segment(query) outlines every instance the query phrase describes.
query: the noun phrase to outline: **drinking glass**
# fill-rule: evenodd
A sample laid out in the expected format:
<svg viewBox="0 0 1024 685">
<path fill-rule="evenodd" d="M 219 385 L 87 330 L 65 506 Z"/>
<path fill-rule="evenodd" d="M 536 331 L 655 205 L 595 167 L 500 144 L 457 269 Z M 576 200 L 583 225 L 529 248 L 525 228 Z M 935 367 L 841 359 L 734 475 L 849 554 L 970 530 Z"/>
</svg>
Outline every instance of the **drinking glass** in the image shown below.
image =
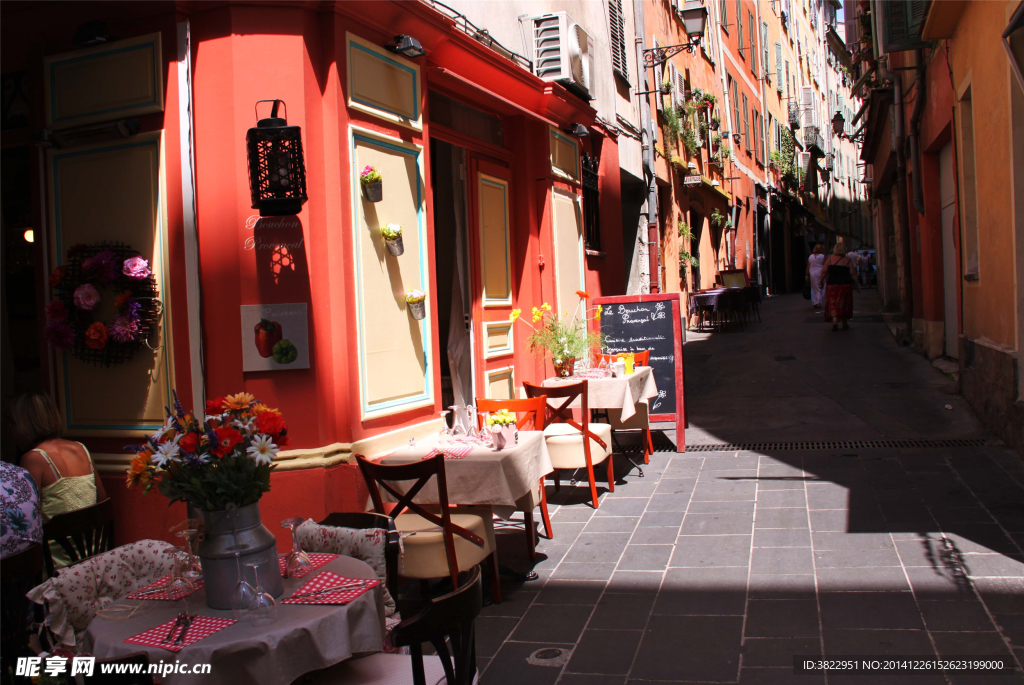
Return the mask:
<svg viewBox="0 0 1024 685">
<path fill-rule="evenodd" d="M 313 566 L 310 558 L 306 552 L 302 550 L 298 541 L 295 535 L 295 528 L 305 520 L 301 517 L 293 517 L 285 520 L 281 521 L 281 527 L 290 529 L 291 537 L 291 550 L 287 557 L 284 577 L 289 578 L 295 578 L 304 576 L 312 570 Z"/>
<path fill-rule="evenodd" d="M 480 426 L 479 437 L 481 441 L 485 446 L 493 444 L 492 436 L 488 422 L 491 412 L 484 411 L 479 413 Z"/>
<path fill-rule="evenodd" d="M 462 408 L 461 405 L 453 405 L 448 408 L 452 411 L 453 419 L 453 426 L 450 435 L 453 437 L 458 437 L 466 433 L 462 425 L 458 410 Z"/>
<path fill-rule="evenodd" d="M 172 547 L 170 550 L 172 561 L 170 582 L 168 584 L 166 592 L 170 596 L 179 596 L 180 599 L 190 594 L 194 591 L 194 586 L 187 577 L 187 572 L 191 565 L 189 554 L 183 547 Z"/>
<path fill-rule="evenodd" d="M 264 591 L 260 580 L 258 568 L 263 562 L 255 561 L 246 563 L 245 566 L 253 569 L 256 585 L 254 598 L 250 601 L 248 616 L 254 626 L 268 625 L 275 622 L 277 617 L 277 605 L 272 596 Z"/>
<path fill-rule="evenodd" d="M 202 579 L 202 569 L 198 557 L 195 553 L 194 547 L 195 541 L 198 535 L 198 530 L 191 525 L 175 534 L 183 539 L 183 543 L 188 552 L 188 567 L 185 573 L 186 578 L 191 582 L 195 584 Z"/>
<path fill-rule="evenodd" d="M 601 356 L 599 364 L 599 370 L 601 374 L 604 378 L 611 376 L 611 371 L 606 357 Z"/>
<path fill-rule="evenodd" d="M 479 439 L 479 435 L 477 425 L 478 414 L 475 405 L 467 405 L 466 408 L 468 422 L 466 433 L 467 437 L 472 441 L 475 441 Z"/>
<path fill-rule="evenodd" d="M 451 429 L 448 424 L 448 416 L 452 412 L 449 410 L 443 410 L 439 412 L 442 422 L 442 428 L 439 432 L 439 439 L 444 440 L 452 435 Z"/>
<path fill-rule="evenodd" d="M 236 620 L 241 620 L 247 616 L 250 607 L 255 599 L 256 591 L 254 587 L 248 583 L 245 577 L 240 559 L 240 552 L 250 549 L 248 544 L 237 544 L 226 548 L 226 551 L 233 552 L 236 562 L 238 581 L 230 599 L 231 609 Z"/>
</svg>

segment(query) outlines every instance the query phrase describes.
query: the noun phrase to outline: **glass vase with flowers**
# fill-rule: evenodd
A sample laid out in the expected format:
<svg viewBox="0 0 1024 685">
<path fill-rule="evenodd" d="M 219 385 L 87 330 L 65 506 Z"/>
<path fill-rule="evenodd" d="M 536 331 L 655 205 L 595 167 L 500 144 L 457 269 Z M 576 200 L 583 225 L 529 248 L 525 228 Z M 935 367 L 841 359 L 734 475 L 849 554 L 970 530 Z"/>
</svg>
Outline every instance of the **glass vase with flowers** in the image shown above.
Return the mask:
<svg viewBox="0 0 1024 685">
<path fill-rule="evenodd" d="M 574 375 L 576 361 L 588 359 L 592 350 L 602 347 L 603 335 L 599 332 L 601 312 L 601 305 L 589 309 L 587 303 L 590 297 L 586 291 L 579 290 L 575 292 L 579 299 L 576 309 L 570 317 L 567 309 L 561 318 L 546 301 L 539 307 L 532 307 L 532 323 L 523 319 L 521 310 L 515 308 L 510 316 L 511 321 L 519 320 L 531 327 L 533 331 L 526 342 L 531 351 L 542 356 L 550 355 L 556 376 L 561 377 L 570 377 Z M 590 330 L 587 323 L 593 319 L 596 330 Z"/>
</svg>

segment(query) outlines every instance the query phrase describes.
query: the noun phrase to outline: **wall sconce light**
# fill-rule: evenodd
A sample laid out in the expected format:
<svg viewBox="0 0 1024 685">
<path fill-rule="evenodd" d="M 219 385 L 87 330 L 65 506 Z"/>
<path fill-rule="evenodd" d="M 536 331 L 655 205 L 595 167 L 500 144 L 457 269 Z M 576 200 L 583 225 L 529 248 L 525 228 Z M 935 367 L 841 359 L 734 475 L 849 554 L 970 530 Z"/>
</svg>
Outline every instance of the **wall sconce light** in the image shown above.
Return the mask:
<svg viewBox="0 0 1024 685">
<path fill-rule="evenodd" d="M 278 108 L 284 101 L 276 100 L 261 100 L 256 103 L 257 115 L 257 126 L 249 129 L 246 137 L 252 207 L 259 210 L 260 216 L 284 216 L 298 214 L 307 198 L 305 173 L 300 126 L 287 126 L 286 109 L 284 118 L 278 118 Z M 270 118 L 258 119 L 258 105 L 264 102 L 273 102 Z"/>
<path fill-rule="evenodd" d="M 573 123 L 568 126 L 565 130 L 565 132 L 580 138 L 589 137 L 589 132 L 583 124 Z"/>
<path fill-rule="evenodd" d="M 838 136 L 842 136 L 844 129 L 845 119 L 842 114 L 843 113 L 837 111 L 831 121 L 832 125 L 833 133 Z"/>
<path fill-rule="evenodd" d="M 393 41 L 384 46 L 389 50 L 411 59 L 421 57 L 427 53 L 419 41 L 413 37 L 406 34 L 394 36 Z"/>
<path fill-rule="evenodd" d="M 717 180 L 712 180 L 711 185 L 714 187 L 718 187 L 721 185 L 719 181 Z"/>
<path fill-rule="evenodd" d="M 687 164 L 689 170 L 697 170 L 697 166 L 695 162 L 691 161 Z"/>
</svg>

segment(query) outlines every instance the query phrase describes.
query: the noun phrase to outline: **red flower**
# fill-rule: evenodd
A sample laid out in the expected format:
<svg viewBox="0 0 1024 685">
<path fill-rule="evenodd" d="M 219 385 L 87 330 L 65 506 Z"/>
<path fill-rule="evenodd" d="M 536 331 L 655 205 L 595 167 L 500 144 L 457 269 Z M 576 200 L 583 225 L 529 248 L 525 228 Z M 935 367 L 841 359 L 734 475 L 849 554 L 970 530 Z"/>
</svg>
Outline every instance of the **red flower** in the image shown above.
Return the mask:
<svg viewBox="0 0 1024 685">
<path fill-rule="evenodd" d="M 585 300 L 590 298 L 590 294 L 586 291 L 581 290 L 577 290 L 575 294 L 580 297 L 580 298 Z"/>
<path fill-rule="evenodd" d="M 283 448 L 289 445 L 290 441 L 287 435 L 283 433 L 275 437 L 275 442 L 279 448 Z"/>
<path fill-rule="evenodd" d="M 222 426 L 213 431 L 218 441 L 218 446 L 211 451 L 219 457 L 223 457 L 233 450 L 234 446 L 242 441 L 242 436 L 239 431 L 228 426 Z"/>
<path fill-rule="evenodd" d="M 129 290 L 125 290 L 115 298 L 115 305 L 118 309 L 122 309 L 128 301 L 132 296 L 132 292 Z"/>
<path fill-rule="evenodd" d="M 49 283 L 52 289 L 54 288 L 62 282 L 66 275 L 67 268 L 63 266 L 59 266 L 53 270 L 49 278 Z"/>
<path fill-rule="evenodd" d="M 265 411 L 257 415 L 256 425 L 259 432 L 276 436 L 286 429 L 286 425 L 282 416 L 273 412 Z"/>
<path fill-rule="evenodd" d="M 46 314 L 49 319 L 58 320 L 62 320 L 66 318 L 68 313 L 64 303 L 60 300 L 53 300 L 46 305 Z"/>
<path fill-rule="evenodd" d="M 183 451 L 190 453 L 196 453 L 200 442 L 199 436 L 195 433 L 189 432 L 178 441 L 179 448 Z"/>
<path fill-rule="evenodd" d="M 108 339 L 108 330 L 105 324 L 101 322 L 94 322 L 86 329 L 84 337 L 85 343 L 88 348 L 99 350 L 104 348 Z"/>
<path fill-rule="evenodd" d="M 224 397 L 218 397 L 211 400 L 207 400 L 206 405 L 206 413 L 209 415 L 218 415 L 224 413 Z"/>
</svg>

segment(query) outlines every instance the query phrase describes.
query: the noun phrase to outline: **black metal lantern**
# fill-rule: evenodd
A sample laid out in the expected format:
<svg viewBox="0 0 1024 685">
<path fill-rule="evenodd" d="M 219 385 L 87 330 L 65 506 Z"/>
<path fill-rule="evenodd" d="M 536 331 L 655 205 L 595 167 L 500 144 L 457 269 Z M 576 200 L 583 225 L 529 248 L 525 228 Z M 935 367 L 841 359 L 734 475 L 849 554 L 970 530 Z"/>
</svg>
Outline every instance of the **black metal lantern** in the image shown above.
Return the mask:
<svg viewBox="0 0 1024 685">
<path fill-rule="evenodd" d="M 257 126 L 249 129 L 246 137 L 252 207 L 259 210 L 260 216 L 282 216 L 298 214 L 307 198 L 305 174 L 300 127 L 287 125 L 286 112 L 284 118 L 278 118 L 278 108 L 284 101 L 276 100 L 261 100 L 256 103 L 257 113 Z M 258 104 L 271 101 L 273 105 L 270 118 L 258 119 Z"/>
</svg>

